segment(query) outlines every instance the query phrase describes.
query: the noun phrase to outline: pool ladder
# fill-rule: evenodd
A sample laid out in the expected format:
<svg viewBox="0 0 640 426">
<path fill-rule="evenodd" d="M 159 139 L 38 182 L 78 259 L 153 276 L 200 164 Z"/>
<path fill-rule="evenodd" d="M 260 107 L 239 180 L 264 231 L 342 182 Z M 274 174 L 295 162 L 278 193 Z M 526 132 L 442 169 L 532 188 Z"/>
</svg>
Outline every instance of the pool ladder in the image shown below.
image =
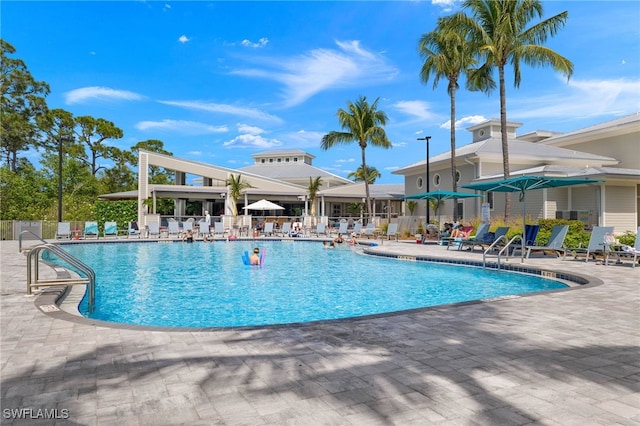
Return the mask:
<svg viewBox="0 0 640 426">
<path fill-rule="evenodd" d="M 27 294 L 32 294 L 32 289 L 36 288 L 52 286 L 88 285 L 88 307 L 89 313 L 93 312 L 95 304 L 95 273 L 93 269 L 58 246 L 50 243 L 46 243 L 31 248 L 27 256 Z M 41 279 L 39 275 L 39 261 L 42 254 L 49 253 L 64 261 L 73 268 L 76 273 L 81 276 L 75 278 Z"/>
<path fill-rule="evenodd" d="M 496 239 L 483 253 L 483 270 L 486 266 L 486 256 L 490 251 L 494 250 L 495 246 L 502 241 L 505 242 L 505 246 L 499 250 L 497 257 L 497 269 L 500 270 L 501 268 L 501 259 L 502 255 L 506 252 L 506 258 L 509 259 L 509 250 L 512 244 L 523 239 L 521 235 L 515 235 L 511 240 L 507 240 L 507 237 L 504 235 Z"/>
</svg>

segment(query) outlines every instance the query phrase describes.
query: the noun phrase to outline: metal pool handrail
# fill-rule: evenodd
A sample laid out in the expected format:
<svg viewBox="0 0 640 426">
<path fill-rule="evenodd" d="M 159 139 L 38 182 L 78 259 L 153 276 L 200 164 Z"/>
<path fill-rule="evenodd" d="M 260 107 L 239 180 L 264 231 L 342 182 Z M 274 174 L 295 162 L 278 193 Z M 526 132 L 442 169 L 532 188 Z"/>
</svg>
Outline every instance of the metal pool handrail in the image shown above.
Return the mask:
<svg viewBox="0 0 640 426">
<path fill-rule="evenodd" d="M 44 244 L 47 244 L 47 242 L 41 238 L 41 237 L 29 230 L 23 230 L 19 235 L 19 253 L 23 252 L 22 251 L 22 245 L 23 235 L 27 234 L 31 234 Z"/>
<path fill-rule="evenodd" d="M 93 312 L 95 303 L 95 273 L 93 269 L 58 246 L 53 244 L 46 243 L 35 247 L 31 249 L 27 257 L 27 294 L 32 294 L 32 288 L 51 286 L 76 285 L 80 284 L 84 285 L 88 285 L 88 301 L 89 313 Z M 49 252 L 68 263 L 68 264 L 77 269 L 77 272 L 84 275 L 84 277 L 72 278 L 40 279 L 39 274 L 39 259 L 42 252 Z"/>
</svg>

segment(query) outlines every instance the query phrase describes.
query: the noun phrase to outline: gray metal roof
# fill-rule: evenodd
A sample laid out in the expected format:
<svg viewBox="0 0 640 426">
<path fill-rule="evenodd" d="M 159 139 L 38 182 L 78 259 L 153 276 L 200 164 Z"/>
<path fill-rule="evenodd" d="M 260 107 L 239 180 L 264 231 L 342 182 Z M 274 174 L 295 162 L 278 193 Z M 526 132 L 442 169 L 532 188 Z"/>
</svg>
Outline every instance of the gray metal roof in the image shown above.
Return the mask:
<svg viewBox="0 0 640 426">
<path fill-rule="evenodd" d="M 311 165 L 304 163 L 283 163 L 279 164 L 256 164 L 237 169 L 242 171 L 262 176 L 286 181 L 291 180 L 296 180 L 320 177 L 324 180 L 329 181 L 333 184 L 338 184 L 342 185 L 354 183 L 352 181 Z"/>
<path fill-rule="evenodd" d="M 318 194 L 328 197 L 349 198 L 360 198 L 365 197 L 365 187 L 364 182 L 360 182 L 350 185 L 346 185 L 338 187 L 329 188 L 318 192 Z M 369 186 L 370 196 L 379 200 L 386 199 L 400 199 L 404 197 L 404 184 L 374 184 Z"/>
</svg>

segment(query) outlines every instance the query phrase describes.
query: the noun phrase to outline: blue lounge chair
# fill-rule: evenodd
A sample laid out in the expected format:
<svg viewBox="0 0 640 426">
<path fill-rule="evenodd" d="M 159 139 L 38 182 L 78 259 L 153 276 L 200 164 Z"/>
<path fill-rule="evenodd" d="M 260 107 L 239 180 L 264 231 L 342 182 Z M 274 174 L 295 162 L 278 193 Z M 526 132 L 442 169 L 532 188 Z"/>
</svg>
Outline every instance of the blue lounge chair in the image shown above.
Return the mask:
<svg viewBox="0 0 640 426">
<path fill-rule="evenodd" d="M 93 238 L 98 239 L 99 235 L 99 231 L 97 222 L 93 221 L 88 221 L 90 222 L 85 222 L 84 237 L 86 239 L 88 239 Z"/>
<path fill-rule="evenodd" d="M 105 222 L 103 232 L 103 237 L 106 238 L 117 238 L 118 235 L 117 222 L 107 221 L 109 222 Z"/>
</svg>

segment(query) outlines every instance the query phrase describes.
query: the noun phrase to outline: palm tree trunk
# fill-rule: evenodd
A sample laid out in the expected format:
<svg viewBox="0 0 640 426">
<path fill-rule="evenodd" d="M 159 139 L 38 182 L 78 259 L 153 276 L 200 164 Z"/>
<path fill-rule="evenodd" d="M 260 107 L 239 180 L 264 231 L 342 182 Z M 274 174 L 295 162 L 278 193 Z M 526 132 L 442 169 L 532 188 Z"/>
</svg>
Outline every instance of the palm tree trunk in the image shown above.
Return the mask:
<svg viewBox="0 0 640 426">
<path fill-rule="evenodd" d="M 503 159 L 503 178 L 506 179 L 510 178 L 508 143 L 507 125 L 506 106 L 506 95 L 504 65 L 500 65 L 499 68 L 500 101 L 501 136 Z M 509 219 L 511 206 L 511 198 L 510 193 L 506 192 L 505 195 L 505 205 L 504 214 L 505 220 Z"/>
<path fill-rule="evenodd" d="M 451 154 L 451 162 L 452 184 L 452 188 L 453 192 L 457 192 L 457 172 L 455 164 L 456 148 L 455 128 L 456 114 L 456 107 L 455 100 L 456 90 L 455 85 L 450 85 L 450 132 Z M 452 216 L 454 222 L 457 221 L 457 200 L 455 197 L 453 200 L 453 212 Z"/>
<path fill-rule="evenodd" d="M 367 179 L 364 179 L 365 187 L 365 193 L 367 205 L 367 210 L 370 222 L 371 221 L 373 220 L 373 213 L 371 199 L 370 197 L 369 184 Z M 367 170 L 366 168 L 365 153 L 365 149 L 363 146 L 361 150 L 362 154 L 362 166 L 363 170 Z"/>
</svg>

